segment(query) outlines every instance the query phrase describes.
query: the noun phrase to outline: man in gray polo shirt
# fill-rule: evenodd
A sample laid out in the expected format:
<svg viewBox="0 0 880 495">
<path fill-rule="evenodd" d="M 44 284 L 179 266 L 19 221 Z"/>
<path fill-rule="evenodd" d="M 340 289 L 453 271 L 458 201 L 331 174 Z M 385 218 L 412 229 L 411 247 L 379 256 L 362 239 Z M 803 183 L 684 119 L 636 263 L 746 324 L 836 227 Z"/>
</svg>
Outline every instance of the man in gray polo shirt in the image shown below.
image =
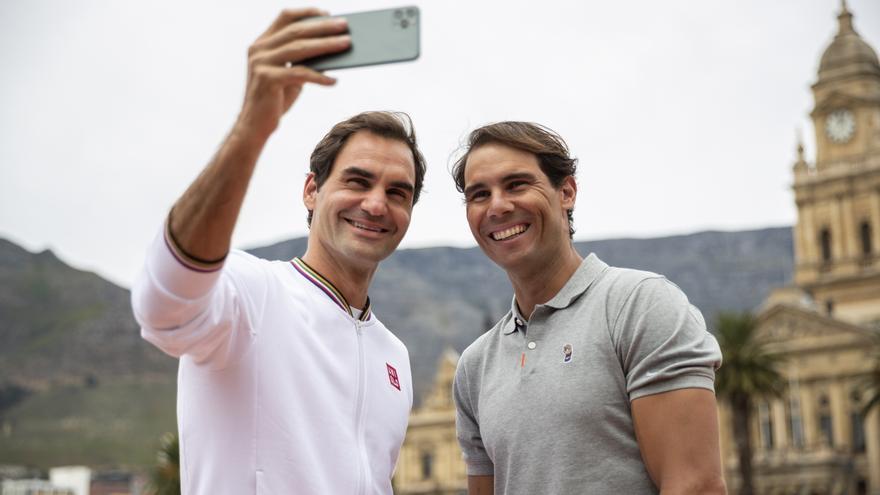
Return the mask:
<svg viewBox="0 0 880 495">
<path fill-rule="evenodd" d="M 470 134 L 466 152 L 452 169 L 457 187 L 465 196 L 468 223 L 477 242 L 486 255 L 507 272 L 515 293 L 510 312 L 462 353 L 454 383 L 458 437 L 467 464 L 469 494 L 703 494 L 725 493 L 720 456 L 713 371 L 721 364 L 721 354 L 702 317 L 679 288 L 658 274 L 610 267 L 592 254 L 584 260 L 572 246 L 572 213 L 576 198 L 575 163 L 561 137 L 546 128 L 532 123 L 504 122 L 481 127 Z"/>
</svg>

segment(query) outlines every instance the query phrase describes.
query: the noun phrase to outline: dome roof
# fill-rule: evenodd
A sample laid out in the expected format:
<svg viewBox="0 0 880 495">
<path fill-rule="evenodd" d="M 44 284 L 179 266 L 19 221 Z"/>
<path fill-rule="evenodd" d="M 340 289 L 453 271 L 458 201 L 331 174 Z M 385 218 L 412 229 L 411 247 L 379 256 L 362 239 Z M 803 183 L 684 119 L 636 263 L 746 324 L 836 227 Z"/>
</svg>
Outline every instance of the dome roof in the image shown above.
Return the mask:
<svg viewBox="0 0 880 495">
<path fill-rule="evenodd" d="M 858 34 L 853 28 L 852 15 L 848 10 L 844 1 L 842 10 L 838 17 L 839 23 L 839 30 L 831 43 L 822 55 L 819 70 L 819 82 L 855 75 L 873 75 L 880 76 L 880 65 L 876 52 Z"/>
</svg>

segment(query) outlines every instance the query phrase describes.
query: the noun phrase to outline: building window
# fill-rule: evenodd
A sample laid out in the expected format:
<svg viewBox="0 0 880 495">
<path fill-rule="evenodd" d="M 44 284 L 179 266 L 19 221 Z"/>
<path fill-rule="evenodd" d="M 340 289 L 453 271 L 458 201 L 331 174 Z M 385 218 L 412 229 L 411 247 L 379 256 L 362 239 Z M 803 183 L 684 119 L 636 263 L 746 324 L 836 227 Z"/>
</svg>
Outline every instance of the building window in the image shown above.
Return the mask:
<svg viewBox="0 0 880 495">
<path fill-rule="evenodd" d="M 871 235 L 872 234 L 871 229 L 870 223 L 867 221 L 863 221 L 860 226 L 860 235 L 861 239 L 862 255 L 866 257 L 870 256 L 872 252 Z"/>
<path fill-rule="evenodd" d="M 831 261 L 832 254 L 831 251 L 831 233 L 827 227 L 820 230 L 820 243 L 822 259 L 822 262 L 827 263 Z"/>
<path fill-rule="evenodd" d="M 866 450 L 866 444 L 863 418 L 859 411 L 851 411 L 850 418 L 851 416 L 852 432 L 852 441 L 853 451 L 857 453 L 864 453 Z"/>
<path fill-rule="evenodd" d="M 830 411 L 830 404 L 827 396 L 823 394 L 820 396 L 819 403 L 819 414 L 818 418 L 819 422 L 819 431 L 824 444 L 830 446 L 834 446 L 833 437 L 833 430 L 832 417 Z"/>
<path fill-rule="evenodd" d="M 433 459 L 433 455 L 429 452 L 423 452 L 421 458 L 421 463 L 422 479 L 429 479 L 432 477 Z"/>
<path fill-rule="evenodd" d="M 773 432 L 773 425 L 770 407 L 766 401 L 759 404 L 759 414 L 758 414 L 760 425 L 760 431 L 762 446 L 765 450 L 769 450 L 773 448 L 774 443 Z"/>
<path fill-rule="evenodd" d="M 803 428 L 799 399 L 793 396 L 788 403 L 789 428 L 790 442 L 793 447 L 798 448 L 804 447 Z"/>
<path fill-rule="evenodd" d="M 866 450 L 866 441 L 864 427 L 864 418 L 860 411 L 863 409 L 861 392 L 857 389 L 855 389 L 850 392 L 851 410 L 850 416 L 852 437 L 851 440 L 854 453 L 864 453 Z"/>
</svg>

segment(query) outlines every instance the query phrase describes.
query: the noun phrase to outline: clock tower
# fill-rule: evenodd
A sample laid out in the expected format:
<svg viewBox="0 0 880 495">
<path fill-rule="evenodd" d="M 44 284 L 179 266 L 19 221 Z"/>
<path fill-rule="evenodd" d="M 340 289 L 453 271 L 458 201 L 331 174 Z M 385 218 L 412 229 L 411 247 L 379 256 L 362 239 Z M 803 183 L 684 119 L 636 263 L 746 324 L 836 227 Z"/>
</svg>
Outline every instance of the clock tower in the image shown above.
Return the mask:
<svg viewBox="0 0 880 495">
<path fill-rule="evenodd" d="M 814 164 L 807 164 L 800 144 L 794 170 L 794 189 L 799 218 L 795 230 L 795 283 L 811 295 L 818 305 L 836 318 L 856 323 L 880 323 L 880 64 L 876 53 L 854 29 L 853 18 L 844 0 L 838 18 L 838 32 L 821 57 L 817 80 L 812 87 L 815 103 L 811 116 L 816 134 L 816 159 Z"/>
</svg>

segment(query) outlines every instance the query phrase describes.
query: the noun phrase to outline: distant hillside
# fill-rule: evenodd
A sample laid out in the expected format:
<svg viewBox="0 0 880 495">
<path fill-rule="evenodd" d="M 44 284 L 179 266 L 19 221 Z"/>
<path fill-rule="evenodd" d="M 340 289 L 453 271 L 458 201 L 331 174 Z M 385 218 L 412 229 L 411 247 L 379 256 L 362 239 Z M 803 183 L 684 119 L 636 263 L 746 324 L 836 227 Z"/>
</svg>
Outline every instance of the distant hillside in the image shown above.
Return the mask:
<svg viewBox="0 0 880 495">
<path fill-rule="evenodd" d="M 0 238 L 0 464 L 26 464 L 41 467 L 69 464 L 118 465 L 151 463 L 154 458 L 157 439 L 162 432 L 175 429 L 174 404 L 176 361 L 143 343 L 129 308 L 129 292 L 91 273 L 76 270 L 63 263 L 49 251 L 33 254 Z"/>
<path fill-rule="evenodd" d="M 40 466 L 81 463 L 96 465 L 143 465 L 152 462 L 157 439 L 162 432 L 174 429 L 175 362 L 141 340 L 129 306 L 129 292 L 93 274 L 70 268 L 48 251 L 35 254 L 0 239 L 0 464 L 23 463 Z M 508 310 L 512 294 L 506 276 L 476 248 L 436 248 L 399 250 L 381 265 L 370 293 L 378 316 L 406 343 L 410 351 L 417 397 L 428 391 L 439 355 L 448 346 L 460 351 Z M 771 288 L 787 283 L 793 270 L 791 228 L 774 228 L 742 232 L 711 232 L 652 239 L 622 239 L 576 243 L 581 254 L 593 252 L 612 265 L 657 271 L 681 286 L 710 322 L 716 311 L 752 309 L 761 302 Z M 289 259 L 304 252 L 307 239 L 299 238 L 250 251 L 267 259 Z"/>
<path fill-rule="evenodd" d="M 137 326 L 133 320 L 129 304 L 129 291 L 113 284 L 92 273 L 74 269 L 63 263 L 50 251 L 31 253 L 7 241 L 0 239 L 0 350 L 0 378 L 38 388 L 56 382 L 81 382 L 91 376 L 96 377 L 128 375 L 167 374 L 175 364 L 159 352 L 142 344 Z"/>
</svg>

